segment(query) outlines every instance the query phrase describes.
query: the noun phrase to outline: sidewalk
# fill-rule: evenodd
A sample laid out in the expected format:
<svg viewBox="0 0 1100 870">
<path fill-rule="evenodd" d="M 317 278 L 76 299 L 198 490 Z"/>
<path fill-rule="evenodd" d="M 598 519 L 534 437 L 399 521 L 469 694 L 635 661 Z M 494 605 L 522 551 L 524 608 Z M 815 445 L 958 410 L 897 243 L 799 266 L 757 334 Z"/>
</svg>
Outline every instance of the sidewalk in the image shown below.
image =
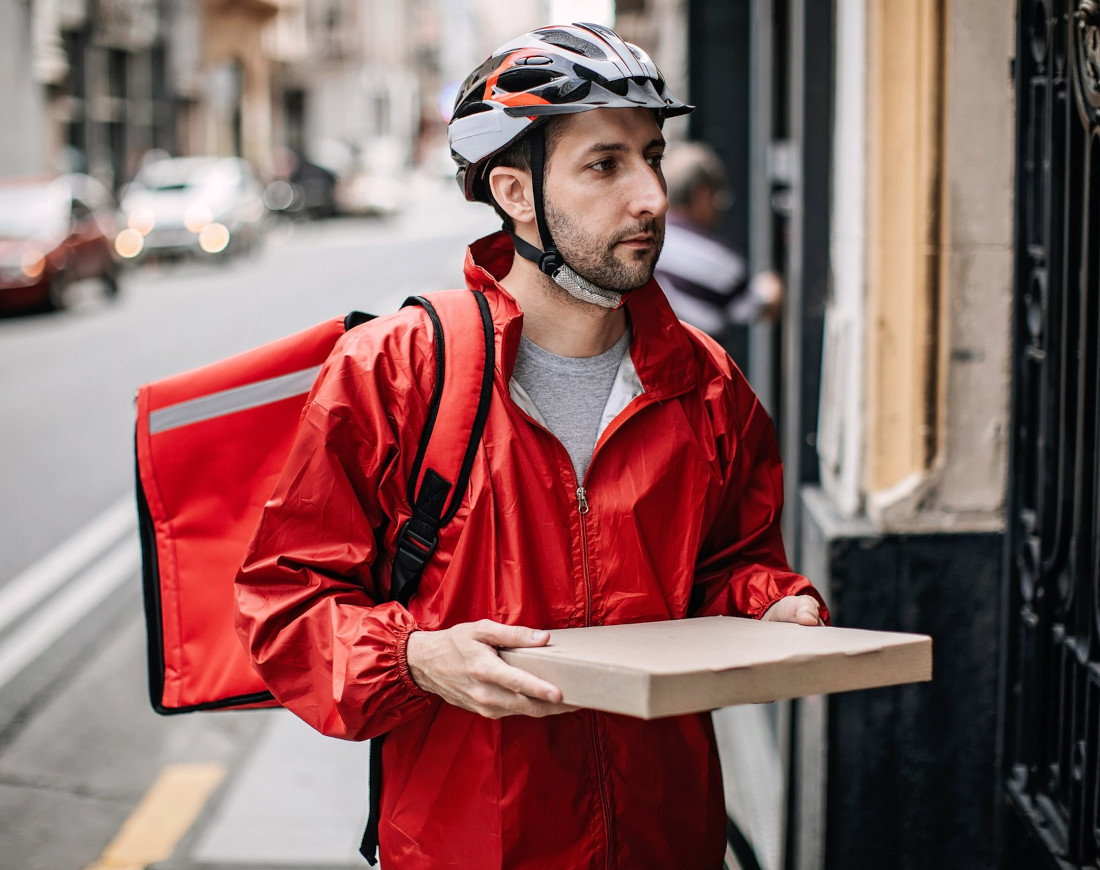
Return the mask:
<svg viewBox="0 0 1100 870">
<path fill-rule="evenodd" d="M 357 852 L 368 808 L 368 745 L 322 737 L 287 711 L 273 710 L 264 715 L 271 717 L 239 769 L 233 772 L 169 862 L 159 865 L 164 870 L 228 868 L 314 870 L 340 868 L 362 870 L 368 866 Z"/>
</svg>

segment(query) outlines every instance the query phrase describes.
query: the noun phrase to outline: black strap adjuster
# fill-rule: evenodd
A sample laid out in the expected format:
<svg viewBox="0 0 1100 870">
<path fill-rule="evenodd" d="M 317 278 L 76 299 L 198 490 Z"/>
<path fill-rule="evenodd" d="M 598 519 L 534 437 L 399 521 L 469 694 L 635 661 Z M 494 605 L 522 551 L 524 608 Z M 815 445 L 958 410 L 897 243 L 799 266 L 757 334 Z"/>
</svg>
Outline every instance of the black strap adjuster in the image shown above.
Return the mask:
<svg viewBox="0 0 1100 870">
<path fill-rule="evenodd" d="M 430 538 L 422 534 L 418 534 L 413 527 L 413 519 L 404 523 L 397 536 L 395 559 L 404 570 L 420 573 L 432 557 L 439 543 L 438 534 L 432 534 Z"/>
</svg>

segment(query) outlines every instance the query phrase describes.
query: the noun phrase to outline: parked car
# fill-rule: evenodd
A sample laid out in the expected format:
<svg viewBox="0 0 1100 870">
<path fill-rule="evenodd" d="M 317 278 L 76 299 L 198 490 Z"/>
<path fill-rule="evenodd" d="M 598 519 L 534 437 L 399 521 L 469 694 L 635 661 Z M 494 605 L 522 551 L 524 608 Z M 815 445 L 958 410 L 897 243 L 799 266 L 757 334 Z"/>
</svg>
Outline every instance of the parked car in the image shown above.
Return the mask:
<svg viewBox="0 0 1100 870">
<path fill-rule="evenodd" d="M 365 168 L 359 168 L 340 178 L 336 188 L 336 205 L 340 215 L 355 216 L 390 216 L 401 210 L 405 200 L 407 183 L 402 177 Z"/>
<path fill-rule="evenodd" d="M 282 170 L 278 177 L 269 183 L 264 192 L 264 202 L 270 212 L 295 221 L 332 218 L 336 213 L 335 199 L 336 175 L 330 170 L 288 149 L 283 149 L 277 156 L 277 162 Z"/>
<path fill-rule="evenodd" d="M 262 187 L 249 163 L 241 158 L 186 157 L 156 160 L 145 165 L 125 190 L 121 205 L 128 227 L 120 233 L 117 251 L 124 258 L 139 259 L 161 255 L 186 255 L 216 257 L 249 252 L 262 239 L 265 210 Z"/>
<path fill-rule="evenodd" d="M 340 214 L 390 216 L 401 210 L 405 203 L 409 181 L 406 171 L 404 149 L 400 143 L 390 137 L 379 137 L 368 144 L 350 149 L 348 158 L 340 175 L 336 190 L 336 205 Z"/>
<path fill-rule="evenodd" d="M 51 179 L 12 179 L 0 181 L 0 309 L 11 310 L 38 307 L 57 309 L 65 306 L 72 284 L 93 278 L 101 283 L 108 298 L 117 297 L 119 264 L 113 252 L 120 221 L 116 205 L 106 187 L 88 175 L 69 174 Z"/>
</svg>

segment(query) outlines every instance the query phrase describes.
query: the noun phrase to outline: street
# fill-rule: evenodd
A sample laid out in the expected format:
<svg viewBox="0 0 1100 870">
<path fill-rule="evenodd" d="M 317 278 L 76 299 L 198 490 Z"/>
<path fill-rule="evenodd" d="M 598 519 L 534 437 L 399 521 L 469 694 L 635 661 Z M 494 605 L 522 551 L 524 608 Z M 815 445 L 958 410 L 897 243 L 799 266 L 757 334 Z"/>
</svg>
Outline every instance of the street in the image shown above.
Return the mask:
<svg viewBox="0 0 1100 870">
<path fill-rule="evenodd" d="M 491 209 L 465 203 L 453 185 L 432 178 L 417 183 L 406 210 L 390 220 L 354 219 L 276 228 L 260 252 L 229 264 L 150 265 L 126 273 L 120 300 L 106 302 L 94 288 L 84 288 L 68 311 L 0 317 L 0 449 L 3 457 L 0 481 L 0 791 L 0 870 L 72 870 L 132 867 L 365 867 L 356 851 L 366 811 L 366 747 L 322 738 L 283 711 L 207 713 L 161 718 L 149 707 L 133 484 L 133 396 L 139 384 L 233 354 L 355 309 L 380 313 L 395 309 L 409 294 L 460 285 L 463 246 L 497 226 Z"/>
</svg>

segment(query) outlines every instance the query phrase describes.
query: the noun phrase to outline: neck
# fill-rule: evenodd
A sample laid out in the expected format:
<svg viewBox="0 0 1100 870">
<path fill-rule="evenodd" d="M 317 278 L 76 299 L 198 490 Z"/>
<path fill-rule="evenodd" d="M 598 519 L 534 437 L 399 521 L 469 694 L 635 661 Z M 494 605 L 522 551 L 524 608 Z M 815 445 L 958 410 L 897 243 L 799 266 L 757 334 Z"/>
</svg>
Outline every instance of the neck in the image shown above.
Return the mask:
<svg viewBox="0 0 1100 870">
<path fill-rule="evenodd" d="M 540 348 L 556 355 L 575 358 L 595 356 L 609 349 L 625 332 L 627 321 L 623 308 L 611 310 L 576 299 L 539 270 L 536 265 L 517 255 L 509 272 L 499 282 L 515 299 L 523 312 L 523 334 Z"/>
</svg>

